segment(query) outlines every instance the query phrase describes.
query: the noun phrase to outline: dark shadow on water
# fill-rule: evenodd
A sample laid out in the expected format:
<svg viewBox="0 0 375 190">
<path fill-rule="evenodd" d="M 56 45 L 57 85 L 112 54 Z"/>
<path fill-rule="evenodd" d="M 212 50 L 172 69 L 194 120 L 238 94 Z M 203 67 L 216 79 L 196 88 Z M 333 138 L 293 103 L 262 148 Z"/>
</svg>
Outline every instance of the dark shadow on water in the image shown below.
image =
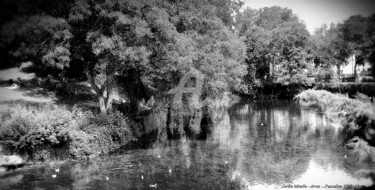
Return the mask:
<svg viewBox="0 0 375 190">
<path fill-rule="evenodd" d="M 155 129 L 151 131 L 142 135 L 136 140 L 130 142 L 111 152 L 110 154 L 123 154 L 127 152 L 128 151 L 136 149 L 145 149 L 149 148 L 156 142 L 158 135 L 158 129 Z"/>
<path fill-rule="evenodd" d="M 110 153 L 111 154 L 121 154 L 125 153 L 130 150 L 139 149 L 144 149 L 151 148 L 155 143 L 158 139 L 158 135 L 159 129 L 155 129 L 151 131 L 142 135 L 136 140 L 130 142 L 125 145 L 124 145 Z M 206 116 L 202 118 L 201 123 L 201 128 L 200 133 L 196 134 L 191 130 L 187 124 L 185 126 L 184 131 L 185 129 L 185 134 L 189 139 L 202 140 L 206 140 L 208 136 L 212 133 L 212 128 L 213 122 L 211 118 L 207 116 Z M 175 140 L 180 138 L 181 136 L 177 134 L 172 135 L 170 131 L 167 138 L 170 140 Z"/>
<path fill-rule="evenodd" d="M 190 139 L 202 140 L 206 140 L 208 137 L 212 132 L 213 121 L 212 121 L 211 117 L 207 116 L 204 116 L 201 121 L 200 128 L 200 130 L 198 134 L 197 134 L 191 130 L 188 124 L 188 119 L 187 122 L 184 127 L 185 132 L 187 137 Z"/>
<path fill-rule="evenodd" d="M 7 189 L 14 185 L 21 183 L 23 181 L 24 175 L 20 174 L 16 174 L 12 173 L 2 174 L 0 172 L 0 183 L 2 188 Z"/>
</svg>

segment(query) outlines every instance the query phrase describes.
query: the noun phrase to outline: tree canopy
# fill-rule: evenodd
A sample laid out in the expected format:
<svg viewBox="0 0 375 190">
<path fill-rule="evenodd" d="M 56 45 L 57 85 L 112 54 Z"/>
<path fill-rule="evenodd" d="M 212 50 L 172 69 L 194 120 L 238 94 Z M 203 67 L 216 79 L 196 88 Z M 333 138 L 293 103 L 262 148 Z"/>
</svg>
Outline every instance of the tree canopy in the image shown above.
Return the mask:
<svg viewBox="0 0 375 190">
<path fill-rule="evenodd" d="M 342 23 L 336 24 L 331 24 L 330 26 L 324 25 L 317 29 L 310 39 L 309 48 L 315 64 L 319 68 L 323 68 L 318 72 L 321 75 L 331 76 L 335 74 L 327 71 L 330 67 L 343 66 L 347 63 L 346 59 L 352 55 L 356 55 L 356 64 L 362 64 L 366 58 L 370 60 L 374 52 L 374 36 L 375 32 L 373 16 L 365 17 L 358 15 L 350 17 Z"/>
<path fill-rule="evenodd" d="M 260 9 L 260 10 L 247 9 L 243 12 L 237 15 L 236 20 L 236 28 L 240 35 L 244 37 L 247 48 L 247 52 L 246 61 L 249 66 L 249 73 L 246 78 L 248 82 L 254 86 L 262 87 L 266 81 L 275 81 L 286 85 L 295 84 L 307 84 L 306 72 L 303 71 L 307 68 L 307 54 L 305 50 L 309 34 L 304 23 L 300 21 L 296 15 L 289 9 L 274 6 Z"/>
<path fill-rule="evenodd" d="M 2 46 L 9 48 L 12 55 L 23 60 L 30 60 L 41 69 L 49 69 L 49 74 L 59 75 L 65 78 L 81 76 L 85 75 L 98 96 L 102 106 L 102 112 L 111 107 L 111 95 L 116 85 L 116 76 L 129 76 L 129 73 L 135 73 L 136 78 L 130 80 L 141 81 L 142 85 L 152 88 L 155 92 L 165 92 L 176 85 L 183 74 L 195 68 L 207 76 L 204 85 L 204 95 L 213 97 L 221 95 L 223 91 L 236 90 L 246 90 L 242 82 L 242 78 L 246 73 L 246 66 L 242 61 L 244 57 L 245 47 L 243 43 L 229 27 L 233 21 L 231 13 L 237 10 L 240 3 L 227 0 L 207 1 L 149 1 L 77 0 L 72 4 L 66 4 L 69 8 L 69 14 L 58 14 L 54 16 L 44 13 L 28 16 L 18 17 L 2 26 Z"/>
</svg>

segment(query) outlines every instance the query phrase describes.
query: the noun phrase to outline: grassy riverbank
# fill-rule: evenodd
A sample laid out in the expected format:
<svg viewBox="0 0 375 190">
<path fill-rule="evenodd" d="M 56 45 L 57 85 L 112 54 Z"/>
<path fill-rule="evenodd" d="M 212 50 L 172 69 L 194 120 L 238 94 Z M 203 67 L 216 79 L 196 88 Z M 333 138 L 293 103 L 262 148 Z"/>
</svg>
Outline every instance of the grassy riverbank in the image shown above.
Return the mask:
<svg viewBox="0 0 375 190">
<path fill-rule="evenodd" d="M 351 99 L 339 94 L 335 94 L 322 90 L 306 90 L 297 95 L 296 97 L 303 106 L 317 106 L 333 121 L 340 122 L 343 127 L 342 131 L 346 141 L 347 147 L 353 149 L 353 153 L 357 155 L 360 160 L 369 160 L 375 162 L 375 114 L 373 105 L 353 99 Z"/>
</svg>

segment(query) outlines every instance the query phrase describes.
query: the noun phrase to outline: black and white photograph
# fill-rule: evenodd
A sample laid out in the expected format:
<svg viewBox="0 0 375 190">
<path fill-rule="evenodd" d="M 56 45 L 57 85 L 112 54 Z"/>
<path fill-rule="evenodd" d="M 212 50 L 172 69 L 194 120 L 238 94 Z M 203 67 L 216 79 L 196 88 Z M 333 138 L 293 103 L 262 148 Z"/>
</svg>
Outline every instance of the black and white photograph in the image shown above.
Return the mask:
<svg viewBox="0 0 375 190">
<path fill-rule="evenodd" d="M 0 0 L 0 190 L 309 190 L 313 189 L 348 190 L 375 190 L 375 0 Z"/>
</svg>

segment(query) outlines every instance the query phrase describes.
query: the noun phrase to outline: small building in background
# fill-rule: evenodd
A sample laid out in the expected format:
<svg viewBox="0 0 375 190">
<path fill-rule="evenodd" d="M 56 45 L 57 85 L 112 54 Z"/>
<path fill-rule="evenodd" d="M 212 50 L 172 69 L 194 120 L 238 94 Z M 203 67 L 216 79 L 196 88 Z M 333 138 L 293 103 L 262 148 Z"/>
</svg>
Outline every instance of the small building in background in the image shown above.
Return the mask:
<svg viewBox="0 0 375 190">
<path fill-rule="evenodd" d="M 358 81 L 361 82 L 372 82 L 374 81 L 373 68 L 374 64 L 367 60 L 365 60 L 365 62 L 363 64 L 359 65 L 357 65 L 356 72 L 357 70 Z"/>
<path fill-rule="evenodd" d="M 359 64 L 355 65 L 356 61 L 356 58 L 354 54 L 347 59 L 347 63 L 340 66 L 340 77 L 341 75 L 343 81 L 370 82 L 374 81 L 373 78 L 374 75 L 373 70 L 374 64 L 370 62 L 370 61 L 366 59 L 363 63 L 364 64 Z"/>
<path fill-rule="evenodd" d="M 353 55 L 348 58 L 347 57 L 347 62 L 348 63 L 341 65 L 340 69 L 340 73 L 339 73 L 343 80 L 344 81 L 348 81 L 353 80 L 354 82 L 355 78 L 355 65 L 356 59 L 355 55 Z"/>
</svg>

